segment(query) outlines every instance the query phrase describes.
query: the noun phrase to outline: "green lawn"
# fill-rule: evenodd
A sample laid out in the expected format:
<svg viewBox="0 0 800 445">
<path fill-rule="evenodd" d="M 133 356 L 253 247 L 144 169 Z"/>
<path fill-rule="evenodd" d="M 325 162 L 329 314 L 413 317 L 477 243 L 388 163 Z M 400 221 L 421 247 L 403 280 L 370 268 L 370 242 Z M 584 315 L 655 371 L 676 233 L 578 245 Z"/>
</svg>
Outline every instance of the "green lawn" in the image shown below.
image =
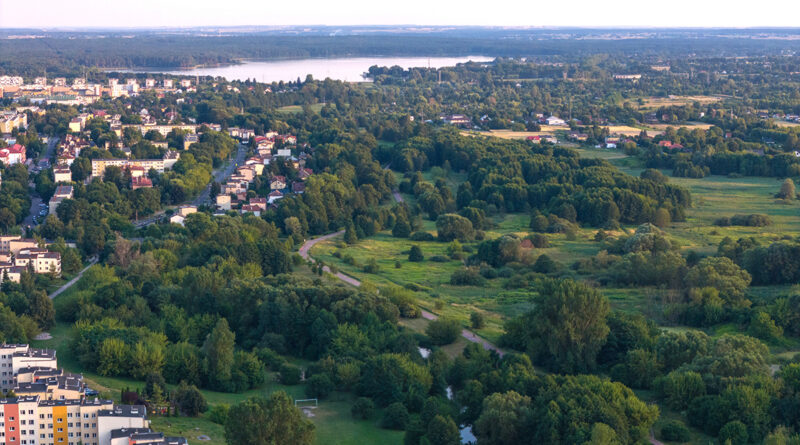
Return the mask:
<svg viewBox="0 0 800 445">
<path fill-rule="evenodd" d="M 302 112 L 303 107 L 300 105 L 290 105 L 288 106 L 280 107 L 275 111 L 296 114 Z M 324 103 L 318 103 L 308 106 L 313 112 L 318 113 L 320 112 L 322 108 L 327 104 Z"/>
</svg>

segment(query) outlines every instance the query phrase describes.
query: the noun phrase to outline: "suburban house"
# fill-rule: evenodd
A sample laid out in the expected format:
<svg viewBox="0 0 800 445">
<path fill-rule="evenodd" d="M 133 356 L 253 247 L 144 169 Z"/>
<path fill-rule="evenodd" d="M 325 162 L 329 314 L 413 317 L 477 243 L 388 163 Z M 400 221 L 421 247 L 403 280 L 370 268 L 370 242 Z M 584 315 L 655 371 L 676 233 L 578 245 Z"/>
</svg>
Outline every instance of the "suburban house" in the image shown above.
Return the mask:
<svg viewBox="0 0 800 445">
<path fill-rule="evenodd" d="M 284 197 L 283 193 L 278 190 L 274 190 L 268 194 L 268 203 L 271 204 L 278 200 L 283 198 Z"/>
<path fill-rule="evenodd" d="M 0 161 L 5 165 L 12 165 L 25 162 L 27 158 L 26 157 L 26 151 L 25 147 L 19 144 L 15 144 L 10 147 L 0 149 Z"/>
<path fill-rule="evenodd" d="M 286 179 L 284 176 L 278 175 L 271 178 L 270 183 L 270 189 L 273 190 L 281 190 L 286 188 L 287 186 Z"/>
<path fill-rule="evenodd" d="M 565 126 L 566 122 L 562 119 L 555 116 L 551 116 L 545 119 L 545 123 L 548 125 L 555 126 Z"/>
</svg>

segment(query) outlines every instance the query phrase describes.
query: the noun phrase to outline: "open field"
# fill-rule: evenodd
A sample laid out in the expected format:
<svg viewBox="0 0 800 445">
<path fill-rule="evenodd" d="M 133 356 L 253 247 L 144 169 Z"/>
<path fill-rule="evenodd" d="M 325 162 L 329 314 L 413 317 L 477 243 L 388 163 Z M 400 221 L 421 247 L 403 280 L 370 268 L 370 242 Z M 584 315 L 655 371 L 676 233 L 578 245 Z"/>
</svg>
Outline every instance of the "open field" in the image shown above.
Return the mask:
<svg viewBox="0 0 800 445">
<path fill-rule="evenodd" d="M 303 107 L 299 105 L 290 105 L 288 106 L 280 107 L 275 111 L 281 112 L 290 113 L 294 114 L 302 112 Z M 308 106 L 313 112 L 318 113 L 320 112 L 322 108 L 327 104 L 324 103 L 318 103 Z"/>
<path fill-rule="evenodd" d="M 681 128 L 686 128 L 690 130 L 697 129 L 706 130 L 712 127 L 714 125 L 698 122 L 688 122 L 681 124 L 648 124 L 647 126 L 654 129 L 662 132 L 668 128 L 668 127 L 672 127 L 676 129 Z"/>
<path fill-rule="evenodd" d="M 497 137 L 503 139 L 525 139 L 531 136 L 552 136 L 558 131 L 569 131 L 569 127 L 563 126 L 557 126 L 541 125 L 541 131 L 524 131 L 502 130 L 476 131 L 462 131 L 461 134 L 468 136 L 488 136 Z"/>
<path fill-rule="evenodd" d="M 644 98 L 644 104 L 640 106 L 640 109 L 650 109 L 671 106 L 683 106 L 688 105 L 694 102 L 699 102 L 702 104 L 707 104 L 720 101 L 723 98 L 715 96 L 670 96 L 668 97 L 654 97 Z"/>
<path fill-rule="evenodd" d="M 488 319 L 485 328 L 478 330 L 479 335 L 493 342 L 497 341 L 502 333 L 502 324 L 506 318 L 521 314 L 532 307 L 528 291 L 502 288 L 503 279 L 488 280 L 483 286 L 454 286 L 449 283 L 451 274 L 464 266 L 458 259 L 439 262 L 429 260 L 434 256 L 445 256 L 448 244 L 436 241 L 420 242 L 402 238 L 393 238 L 389 232 L 381 232 L 354 245 L 344 245 L 340 239 L 333 239 L 314 245 L 311 256 L 359 280 L 371 282 L 378 285 L 395 284 L 400 286 L 415 285 L 420 286 L 416 296 L 422 307 L 436 314 L 454 317 L 467 326 L 470 314 L 476 311 L 484 313 Z M 593 256 L 599 252 L 601 246 L 592 240 L 596 229 L 581 229 L 575 240 L 567 240 L 564 234 L 548 234 L 550 247 L 525 253 L 524 261 L 531 263 L 542 253 L 546 253 L 556 261 L 568 266 L 578 259 Z M 488 240 L 507 234 L 527 236 L 530 217 L 524 214 L 510 214 L 495 218 L 495 227 L 485 232 Z M 426 259 L 421 262 L 408 262 L 408 252 L 412 245 L 420 246 Z M 362 266 L 373 257 L 381 268 L 377 274 L 363 273 Z M 425 220 L 423 230 L 435 234 L 435 223 Z M 338 251 L 342 258 L 349 255 L 356 261 L 350 265 L 333 255 Z"/>
<path fill-rule="evenodd" d="M 800 123 L 794 122 L 781 121 L 775 120 L 774 122 L 777 126 L 782 127 L 800 127 Z"/>
</svg>

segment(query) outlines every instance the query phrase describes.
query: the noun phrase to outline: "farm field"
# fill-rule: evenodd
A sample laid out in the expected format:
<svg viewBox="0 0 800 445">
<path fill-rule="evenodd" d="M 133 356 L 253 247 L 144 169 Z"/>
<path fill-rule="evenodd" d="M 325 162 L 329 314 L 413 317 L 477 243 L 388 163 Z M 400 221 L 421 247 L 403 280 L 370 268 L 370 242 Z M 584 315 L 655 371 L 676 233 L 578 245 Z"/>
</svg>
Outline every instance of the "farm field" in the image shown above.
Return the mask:
<svg viewBox="0 0 800 445">
<path fill-rule="evenodd" d="M 694 102 L 699 102 L 702 104 L 708 104 L 720 101 L 723 97 L 713 96 L 671 96 L 667 97 L 652 97 L 644 98 L 644 104 L 640 106 L 640 109 L 649 109 L 672 106 L 683 106 L 688 105 Z"/>
</svg>

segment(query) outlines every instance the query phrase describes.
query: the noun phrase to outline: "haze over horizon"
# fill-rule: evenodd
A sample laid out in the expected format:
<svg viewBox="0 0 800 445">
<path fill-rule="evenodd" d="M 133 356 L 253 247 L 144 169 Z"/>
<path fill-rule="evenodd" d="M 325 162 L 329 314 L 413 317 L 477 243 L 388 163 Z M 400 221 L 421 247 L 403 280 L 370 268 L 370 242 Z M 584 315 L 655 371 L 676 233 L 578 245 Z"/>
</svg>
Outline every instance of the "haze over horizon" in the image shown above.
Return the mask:
<svg viewBox="0 0 800 445">
<path fill-rule="evenodd" d="M 323 0 L 308 0 L 302 5 L 284 2 L 272 4 L 255 0 L 230 0 L 222 7 L 217 3 L 199 2 L 195 0 L 175 0 L 171 2 L 143 0 L 122 12 L 110 7 L 106 0 L 80 0 L 69 2 L 50 0 L 32 0 L 25 2 L 0 1 L 0 28 L 121 28 L 273 26 L 362 26 L 366 25 L 447 26 L 492 26 L 638 28 L 701 28 L 798 27 L 796 18 L 800 12 L 800 2 L 789 0 L 766 0 L 746 12 L 731 2 L 699 2 L 688 0 L 675 0 L 654 10 L 642 7 L 642 3 L 634 0 L 615 0 L 604 2 L 577 0 L 568 4 L 536 4 L 514 1 L 493 2 L 490 8 L 485 3 L 472 0 L 460 2 L 456 8 L 447 3 L 410 0 L 396 5 L 364 0 L 344 0 L 333 4 Z"/>
</svg>

